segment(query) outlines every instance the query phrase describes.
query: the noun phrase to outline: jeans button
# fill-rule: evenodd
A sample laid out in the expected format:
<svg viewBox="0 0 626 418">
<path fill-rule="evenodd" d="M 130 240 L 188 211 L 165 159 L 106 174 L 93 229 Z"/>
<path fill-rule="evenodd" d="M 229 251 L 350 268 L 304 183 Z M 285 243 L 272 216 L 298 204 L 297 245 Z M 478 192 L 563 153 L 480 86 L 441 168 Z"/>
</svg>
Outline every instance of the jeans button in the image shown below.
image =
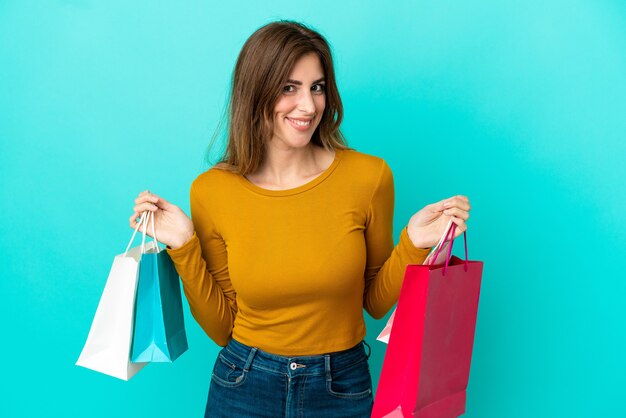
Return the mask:
<svg viewBox="0 0 626 418">
<path fill-rule="evenodd" d="M 296 370 L 297 366 L 298 365 L 294 362 L 292 362 L 289 367 L 290 367 L 291 370 Z"/>
</svg>

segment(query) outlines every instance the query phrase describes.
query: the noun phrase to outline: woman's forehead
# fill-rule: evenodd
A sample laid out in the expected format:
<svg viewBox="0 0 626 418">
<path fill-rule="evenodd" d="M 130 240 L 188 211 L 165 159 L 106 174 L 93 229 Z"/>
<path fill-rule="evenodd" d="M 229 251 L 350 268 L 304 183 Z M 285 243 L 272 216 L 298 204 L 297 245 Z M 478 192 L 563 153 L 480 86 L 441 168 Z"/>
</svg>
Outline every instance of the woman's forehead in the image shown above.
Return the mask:
<svg viewBox="0 0 626 418">
<path fill-rule="evenodd" d="M 324 69 L 318 56 L 314 53 L 308 53 L 297 60 L 288 78 L 295 81 L 313 82 L 324 78 Z"/>
</svg>

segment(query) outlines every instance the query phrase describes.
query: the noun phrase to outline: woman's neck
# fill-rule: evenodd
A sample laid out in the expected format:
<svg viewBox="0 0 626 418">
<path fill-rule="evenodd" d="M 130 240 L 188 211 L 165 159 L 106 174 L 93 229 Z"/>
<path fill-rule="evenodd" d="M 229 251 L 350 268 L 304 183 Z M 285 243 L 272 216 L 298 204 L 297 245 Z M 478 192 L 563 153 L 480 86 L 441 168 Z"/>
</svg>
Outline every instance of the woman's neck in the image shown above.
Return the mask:
<svg viewBox="0 0 626 418">
<path fill-rule="evenodd" d="M 307 146 L 300 148 L 282 148 L 269 144 L 267 145 L 265 157 L 260 167 L 254 173 L 247 175 L 248 180 L 261 187 L 278 190 L 297 187 L 311 180 L 319 175 L 331 165 L 334 158 L 334 153 L 316 145 L 310 142 Z"/>
</svg>

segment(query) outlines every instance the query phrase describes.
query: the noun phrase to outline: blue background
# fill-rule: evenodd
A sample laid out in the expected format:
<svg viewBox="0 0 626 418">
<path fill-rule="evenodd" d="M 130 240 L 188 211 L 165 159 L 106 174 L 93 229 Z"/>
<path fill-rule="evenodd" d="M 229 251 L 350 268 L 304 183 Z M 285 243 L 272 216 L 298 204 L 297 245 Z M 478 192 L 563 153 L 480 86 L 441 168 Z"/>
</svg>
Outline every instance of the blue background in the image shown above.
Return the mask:
<svg viewBox="0 0 626 418">
<path fill-rule="evenodd" d="M 1 350 L 0 417 L 68 416 L 133 417 L 202 416 L 216 347 L 185 310 L 190 350 L 173 364 L 151 364 L 128 383 L 74 366 L 86 337 L 114 255 L 123 252 L 132 232 L 127 223 L 137 194 L 147 188 L 189 211 L 189 183 L 205 169 L 204 152 L 223 112 L 230 77 L 239 49 L 256 28 L 280 17 L 304 21 L 323 33 L 332 44 L 345 112 L 343 128 L 353 148 L 385 158 L 394 172 L 396 187 L 395 238 L 413 213 L 423 206 L 455 194 L 467 194 L 473 205 L 468 234 L 470 258 L 485 261 L 485 266 L 468 397 L 466 417 L 624 417 L 626 276 L 620 266 L 626 255 L 624 232 L 626 131 L 626 3 L 615 0 L 376 2 L 351 1 L 214 3 L 203 1 L 48 1 L 0 0 L 0 252 L 4 259 L 0 283 Z M 377 379 L 385 347 L 374 339 L 386 322 L 368 319 L 368 340 L 373 347 L 372 372 Z"/>
</svg>

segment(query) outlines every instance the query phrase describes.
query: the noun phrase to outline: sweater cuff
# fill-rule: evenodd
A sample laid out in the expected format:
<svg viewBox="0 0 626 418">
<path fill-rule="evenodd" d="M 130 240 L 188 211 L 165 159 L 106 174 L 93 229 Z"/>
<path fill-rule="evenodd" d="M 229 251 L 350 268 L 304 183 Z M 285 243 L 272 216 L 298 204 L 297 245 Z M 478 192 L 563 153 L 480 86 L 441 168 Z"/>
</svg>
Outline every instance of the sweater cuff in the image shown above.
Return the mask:
<svg viewBox="0 0 626 418">
<path fill-rule="evenodd" d="M 425 259 L 430 252 L 432 248 L 419 248 L 414 246 L 408 234 L 407 227 L 404 227 L 401 233 L 400 238 L 400 246 L 402 251 L 411 262 L 415 264 L 422 264 Z"/>
</svg>

